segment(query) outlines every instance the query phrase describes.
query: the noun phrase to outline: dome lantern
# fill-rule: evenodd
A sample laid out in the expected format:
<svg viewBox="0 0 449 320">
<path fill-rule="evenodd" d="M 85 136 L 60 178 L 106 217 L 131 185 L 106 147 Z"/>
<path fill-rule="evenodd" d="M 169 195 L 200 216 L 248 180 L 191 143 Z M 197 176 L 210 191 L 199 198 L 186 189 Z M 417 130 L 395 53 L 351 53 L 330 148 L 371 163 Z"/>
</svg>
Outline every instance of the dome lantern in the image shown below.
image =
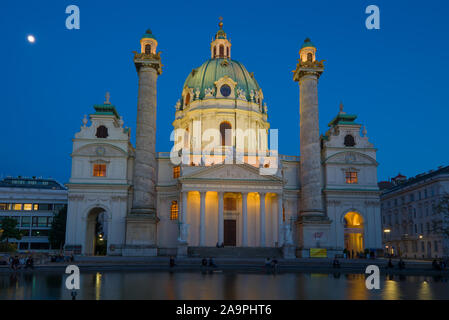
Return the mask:
<svg viewBox="0 0 449 320">
<path fill-rule="evenodd" d="M 141 53 L 150 54 L 156 54 L 157 45 L 158 43 L 155 37 L 150 29 L 148 29 L 144 35 L 142 37 L 140 41 L 141 47 Z"/>
<path fill-rule="evenodd" d="M 216 34 L 215 37 L 211 43 L 211 57 L 212 59 L 219 58 L 223 58 L 230 59 L 231 55 L 231 44 L 229 40 L 227 39 L 227 35 L 223 29 L 223 21 L 222 23 L 223 18 L 221 17 L 220 16 L 219 29 Z"/>
<path fill-rule="evenodd" d="M 301 60 L 304 62 L 308 61 L 313 62 L 316 60 L 316 48 L 309 38 L 306 38 L 299 52 Z"/>
</svg>

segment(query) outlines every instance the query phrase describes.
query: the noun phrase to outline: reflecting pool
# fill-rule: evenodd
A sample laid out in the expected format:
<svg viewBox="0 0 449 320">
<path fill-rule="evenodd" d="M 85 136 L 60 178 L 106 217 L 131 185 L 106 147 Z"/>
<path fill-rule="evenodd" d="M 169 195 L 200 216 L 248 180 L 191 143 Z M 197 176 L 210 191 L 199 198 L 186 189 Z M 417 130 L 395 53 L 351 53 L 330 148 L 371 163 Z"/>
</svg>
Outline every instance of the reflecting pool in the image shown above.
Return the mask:
<svg viewBox="0 0 449 320">
<path fill-rule="evenodd" d="M 179 271 L 127 271 L 81 272 L 80 287 L 77 294 L 77 299 L 90 299 L 94 300 L 109 299 L 255 299 L 401 299 L 449 299 L 449 284 L 448 277 L 381 275 L 380 290 L 367 290 L 365 286 L 365 274 L 282 273 L 277 274 L 247 273 L 234 271 L 212 272 L 191 271 L 187 272 Z M 30 273 L 0 274 L 0 299 L 71 299 L 71 292 L 64 287 L 67 275 L 61 272 L 40 272 Z"/>
</svg>

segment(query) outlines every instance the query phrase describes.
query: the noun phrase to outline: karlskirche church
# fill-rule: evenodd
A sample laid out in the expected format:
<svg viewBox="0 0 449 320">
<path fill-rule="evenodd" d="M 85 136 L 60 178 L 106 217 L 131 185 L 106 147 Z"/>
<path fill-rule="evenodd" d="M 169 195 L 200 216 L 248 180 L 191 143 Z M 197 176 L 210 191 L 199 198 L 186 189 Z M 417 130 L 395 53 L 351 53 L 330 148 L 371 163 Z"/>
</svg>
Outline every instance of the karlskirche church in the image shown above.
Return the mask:
<svg viewBox="0 0 449 320">
<path fill-rule="evenodd" d="M 382 248 L 379 191 L 377 185 L 376 149 L 367 137 L 366 129 L 356 122 L 356 115 L 344 112 L 342 104 L 337 115 L 329 123 L 329 130 L 320 136 L 318 118 L 318 82 L 325 65 L 316 58 L 317 49 L 309 39 L 302 44 L 293 78 L 299 84 L 300 140 L 300 157 L 280 154 L 276 148 L 277 134 L 270 127 L 263 91 L 253 75 L 243 64 L 232 57 L 231 44 L 221 22 L 210 46 L 210 58 L 188 75 L 175 106 L 172 138 L 174 147 L 169 152 L 155 152 L 156 135 L 157 81 L 163 71 L 157 39 L 149 29 L 140 40 L 140 50 L 133 55 L 138 78 L 137 118 L 135 146 L 131 143 L 131 130 L 125 126 L 119 110 L 111 103 L 108 93 L 104 104 L 94 105 L 94 112 L 84 117 L 81 128 L 73 140 L 71 177 L 67 185 L 69 194 L 66 241 L 65 249 L 84 255 L 154 256 L 158 255 L 191 256 L 228 256 L 330 257 L 347 252 L 354 254 L 373 252 Z"/>
</svg>

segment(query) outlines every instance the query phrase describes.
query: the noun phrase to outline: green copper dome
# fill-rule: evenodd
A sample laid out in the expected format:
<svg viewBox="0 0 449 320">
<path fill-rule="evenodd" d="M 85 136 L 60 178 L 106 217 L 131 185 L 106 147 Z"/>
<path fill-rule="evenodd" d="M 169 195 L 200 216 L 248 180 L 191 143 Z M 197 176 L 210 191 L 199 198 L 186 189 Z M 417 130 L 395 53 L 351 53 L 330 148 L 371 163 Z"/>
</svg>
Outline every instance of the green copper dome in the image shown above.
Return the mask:
<svg viewBox="0 0 449 320">
<path fill-rule="evenodd" d="M 144 35 L 143 34 L 142 39 L 147 38 L 151 38 L 156 40 L 156 37 L 153 35 L 151 30 L 149 28 Z"/>
<path fill-rule="evenodd" d="M 217 58 L 215 59 L 210 59 L 205 62 L 199 67 L 193 70 L 189 75 L 184 83 L 184 87 L 188 87 L 194 90 L 199 89 L 200 93 L 199 98 L 203 99 L 205 95 L 205 90 L 208 88 L 215 88 L 215 82 L 225 76 L 227 76 L 236 82 L 236 90 L 241 89 L 246 93 L 246 97 L 249 102 L 250 98 L 250 94 L 252 90 L 255 94 L 260 88 L 253 75 L 249 73 L 241 63 L 235 60 L 223 58 Z"/>
<path fill-rule="evenodd" d="M 309 38 L 306 38 L 302 46 L 301 45 L 301 49 L 307 47 L 312 47 L 316 48 L 314 44 L 313 44 Z"/>
</svg>

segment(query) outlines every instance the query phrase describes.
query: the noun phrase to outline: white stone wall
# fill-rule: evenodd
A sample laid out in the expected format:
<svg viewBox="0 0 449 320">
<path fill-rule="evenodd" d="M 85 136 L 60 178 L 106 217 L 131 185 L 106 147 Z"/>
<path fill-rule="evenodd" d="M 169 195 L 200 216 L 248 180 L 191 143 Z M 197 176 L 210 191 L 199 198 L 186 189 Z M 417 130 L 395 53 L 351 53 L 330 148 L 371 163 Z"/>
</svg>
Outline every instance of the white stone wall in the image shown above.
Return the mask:
<svg viewBox="0 0 449 320">
<path fill-rule="evenodd" d="M 82 253 L 89 253 L 90 242 L 92 230 L 88 228 L 89 215 L 95 207 L 105 211 L 105 221 L 107 232 L 108 254 L 121 254 L 120 248 L 125 243 L 125 218 L 130 206 L 130 190 L 133 156 L 133 151 L 128 133 L 123 129 L 123 123 L 113 115 L 103 115 L 93 114 L 89 117 L 92 123 L 83 125 L 80 132 L 76 133 L 73 141 L 72 164 L 72 173 L 68 185 L 68 207 L 66 241 L 66 245 L 82 245 Z M 93 176 L 93 163 L 106 163 L 106 177 L 97 177 Z M 95 136 L 98 125 L 105 125 L 108 129 L 108 138 L 99 138 Z M 111 251 L 111 245 L 116 248 Z"/>
</svg>

